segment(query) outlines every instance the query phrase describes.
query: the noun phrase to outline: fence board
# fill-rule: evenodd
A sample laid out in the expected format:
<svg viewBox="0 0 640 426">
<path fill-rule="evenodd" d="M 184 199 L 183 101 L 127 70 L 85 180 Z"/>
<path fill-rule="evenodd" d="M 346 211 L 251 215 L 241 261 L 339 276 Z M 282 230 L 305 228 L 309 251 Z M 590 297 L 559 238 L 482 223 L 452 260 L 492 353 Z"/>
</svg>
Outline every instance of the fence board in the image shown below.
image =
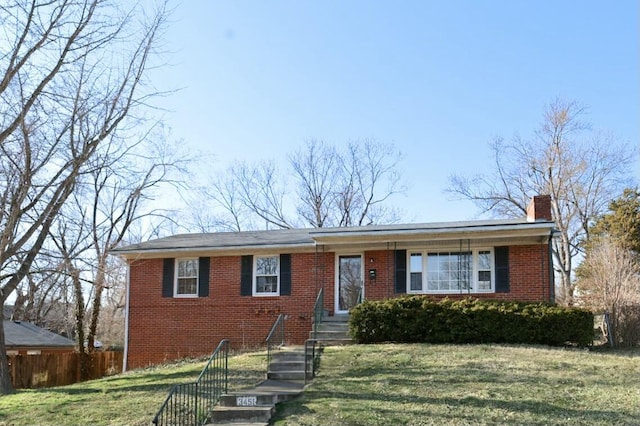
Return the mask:
<svg viewBox="0 0 640 426">
<path fill-rule="evenodd" d="M 9 369 L 13 385 L 17 389 L 61 386 L 75 383 L 79 381 L 79 353 L 51 353 L 38 355 L 9 355 Z M 95 352 L 91 354 L 90 380 L 106 376 L 120 373 L 122 370 L 123 352 Z"/>
</svg>

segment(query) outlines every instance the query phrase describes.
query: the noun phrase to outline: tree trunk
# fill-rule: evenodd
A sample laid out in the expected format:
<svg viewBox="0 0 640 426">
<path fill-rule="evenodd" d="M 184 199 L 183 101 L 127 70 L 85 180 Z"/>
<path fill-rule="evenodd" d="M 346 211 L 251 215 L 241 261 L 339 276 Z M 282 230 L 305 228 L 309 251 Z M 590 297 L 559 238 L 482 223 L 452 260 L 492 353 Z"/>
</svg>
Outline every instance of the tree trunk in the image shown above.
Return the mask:
<svg viewBox="0 0 640 426">
<path fill-rule="evenodd" d="M 0 394 L 9 394 L 15 392 L 11 381 L 11 377 L 9 371 L 8 358 L 5 350 L 0 350 Z M 5 340 L 4 327 L 4 323 L 0 328 L 0 340 L 1 344 L 0 347 L 5 348 L 4 342 Z M 4 309 L 4 300 L 2 305 Z"/>
<path fill-rule="evenodd" d="M 80 381 L 89 380 L 90 360 L 87 353 L 87 346 L 85 346 L 84 321 L 84 311 L 85 307 L 84 298 L 82 291 L 82 287 L 78 271 L 71 266 L 71 275 L 73 282 L 76 304 L 75 308 L 76 312 L 75 314 L 77 338 L 78 345 L 80 370 Z"/>
</svg>

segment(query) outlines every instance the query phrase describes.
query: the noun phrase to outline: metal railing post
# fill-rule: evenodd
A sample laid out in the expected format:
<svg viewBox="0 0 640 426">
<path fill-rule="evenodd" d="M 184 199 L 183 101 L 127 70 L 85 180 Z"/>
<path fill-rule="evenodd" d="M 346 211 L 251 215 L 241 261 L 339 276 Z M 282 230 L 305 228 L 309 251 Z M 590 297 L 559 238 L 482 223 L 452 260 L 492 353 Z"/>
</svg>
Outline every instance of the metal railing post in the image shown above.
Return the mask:
<svg viewBox="0 0 640 426">
<path fill-rule="evenodd" d="M 228 362 L 229 340 L 223 339 L 218 345 L 195 382 L 174 385 L 161 407 L 152 421 L 153 425 L 198 425 L 206 422 L 214 405 L 218 402 L 222 394 L 228 392 Z"/>
<path fill-rule="evenodd" d="M 285 316 L 281 313 L 277 318 L 274 323 L 266 339 L 267 353 L 267 372 L 268 374 L 268 369 L 271 362 L 271 350 L 272 342 L 280 340 L 280 345 L 284 347 L 285 341 L 285 327 L 284 320 Z M 279 331 L 281 335 L 279 340 L 276 331 Z"/>
</svg>

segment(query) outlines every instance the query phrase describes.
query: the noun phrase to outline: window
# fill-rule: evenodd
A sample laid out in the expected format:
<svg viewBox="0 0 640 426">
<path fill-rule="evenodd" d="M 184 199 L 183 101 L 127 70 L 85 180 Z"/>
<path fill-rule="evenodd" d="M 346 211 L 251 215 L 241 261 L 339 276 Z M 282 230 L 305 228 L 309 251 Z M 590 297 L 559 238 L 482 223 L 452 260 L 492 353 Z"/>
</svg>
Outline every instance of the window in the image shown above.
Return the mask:
<svg viewBox="0 0 640 426">
<path fill-rule="evenodd" d="M 470 263 L 471 253 L 465 252 L 461 253 L 446 252 L 442 253 L 429 253 L 427 257 L 427 286 L 429 290 L 437 291 L 464 290 L 468 290 L 470 285 L 470 278 L 469 274 L 471 270 Z"/>
<path fill-rule="evenodd" d="M 473 292 L 493 292 L 493 251 L 484 249 L 464 252 L 423 252 L 413 251 L 409 253 L 408 291 L 415 293 L 450 293 Z"/>
<path fill-rule="evenodd" d="M 279 256 L 254 256 L 255 261 L 254 266 L 255 270 L 254 279 L 254 295 L 279 295 Z"/>
<path fill-rule="evenodd" d="M 177 297 L 198 297 L 198 259 L 176 259 L 176 275 L 174 295 Z"/>
<path fill-rule="evenodd" d="M 422 253 L 410 253 L 410 290 L 422 292 L 422 271 L 423 267 L 422 262 Z"/>
<path fill-rule="evenodd" d="M 478 252 L 477 271 L 477 291 L 491 291 L 492 285 L 492 265 L 491 252 L 487 250 L 483 250 Z"/>
</svg>

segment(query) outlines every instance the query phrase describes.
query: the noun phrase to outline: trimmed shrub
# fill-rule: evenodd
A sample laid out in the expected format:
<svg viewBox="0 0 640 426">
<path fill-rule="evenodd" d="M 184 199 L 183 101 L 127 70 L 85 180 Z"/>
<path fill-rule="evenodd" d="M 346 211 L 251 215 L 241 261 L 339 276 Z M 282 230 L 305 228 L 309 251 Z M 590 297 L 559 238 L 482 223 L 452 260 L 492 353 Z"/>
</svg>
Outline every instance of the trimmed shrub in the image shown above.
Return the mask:
<svg viewBox="0 0 640 426">
<path fill-rule="evenodd" d="M 350 319 L 350 332 L 355 341 L 359 343 L 397 342 L 410 343 L 420 342 L 433 343 L 492 343 L 539 344 L 557 346 L 573 343 L 583 346 L 591 344 L 593 337 L 593 314 L 585 309 L 563 307 L 546 303 L 538 303 L 495 301 L 470 298 L 459 300 L 444 299 L 434 300 L 424 296 L 407 296 L 379 301 L 365 301 L 351 310 Z"/>
</svg>

